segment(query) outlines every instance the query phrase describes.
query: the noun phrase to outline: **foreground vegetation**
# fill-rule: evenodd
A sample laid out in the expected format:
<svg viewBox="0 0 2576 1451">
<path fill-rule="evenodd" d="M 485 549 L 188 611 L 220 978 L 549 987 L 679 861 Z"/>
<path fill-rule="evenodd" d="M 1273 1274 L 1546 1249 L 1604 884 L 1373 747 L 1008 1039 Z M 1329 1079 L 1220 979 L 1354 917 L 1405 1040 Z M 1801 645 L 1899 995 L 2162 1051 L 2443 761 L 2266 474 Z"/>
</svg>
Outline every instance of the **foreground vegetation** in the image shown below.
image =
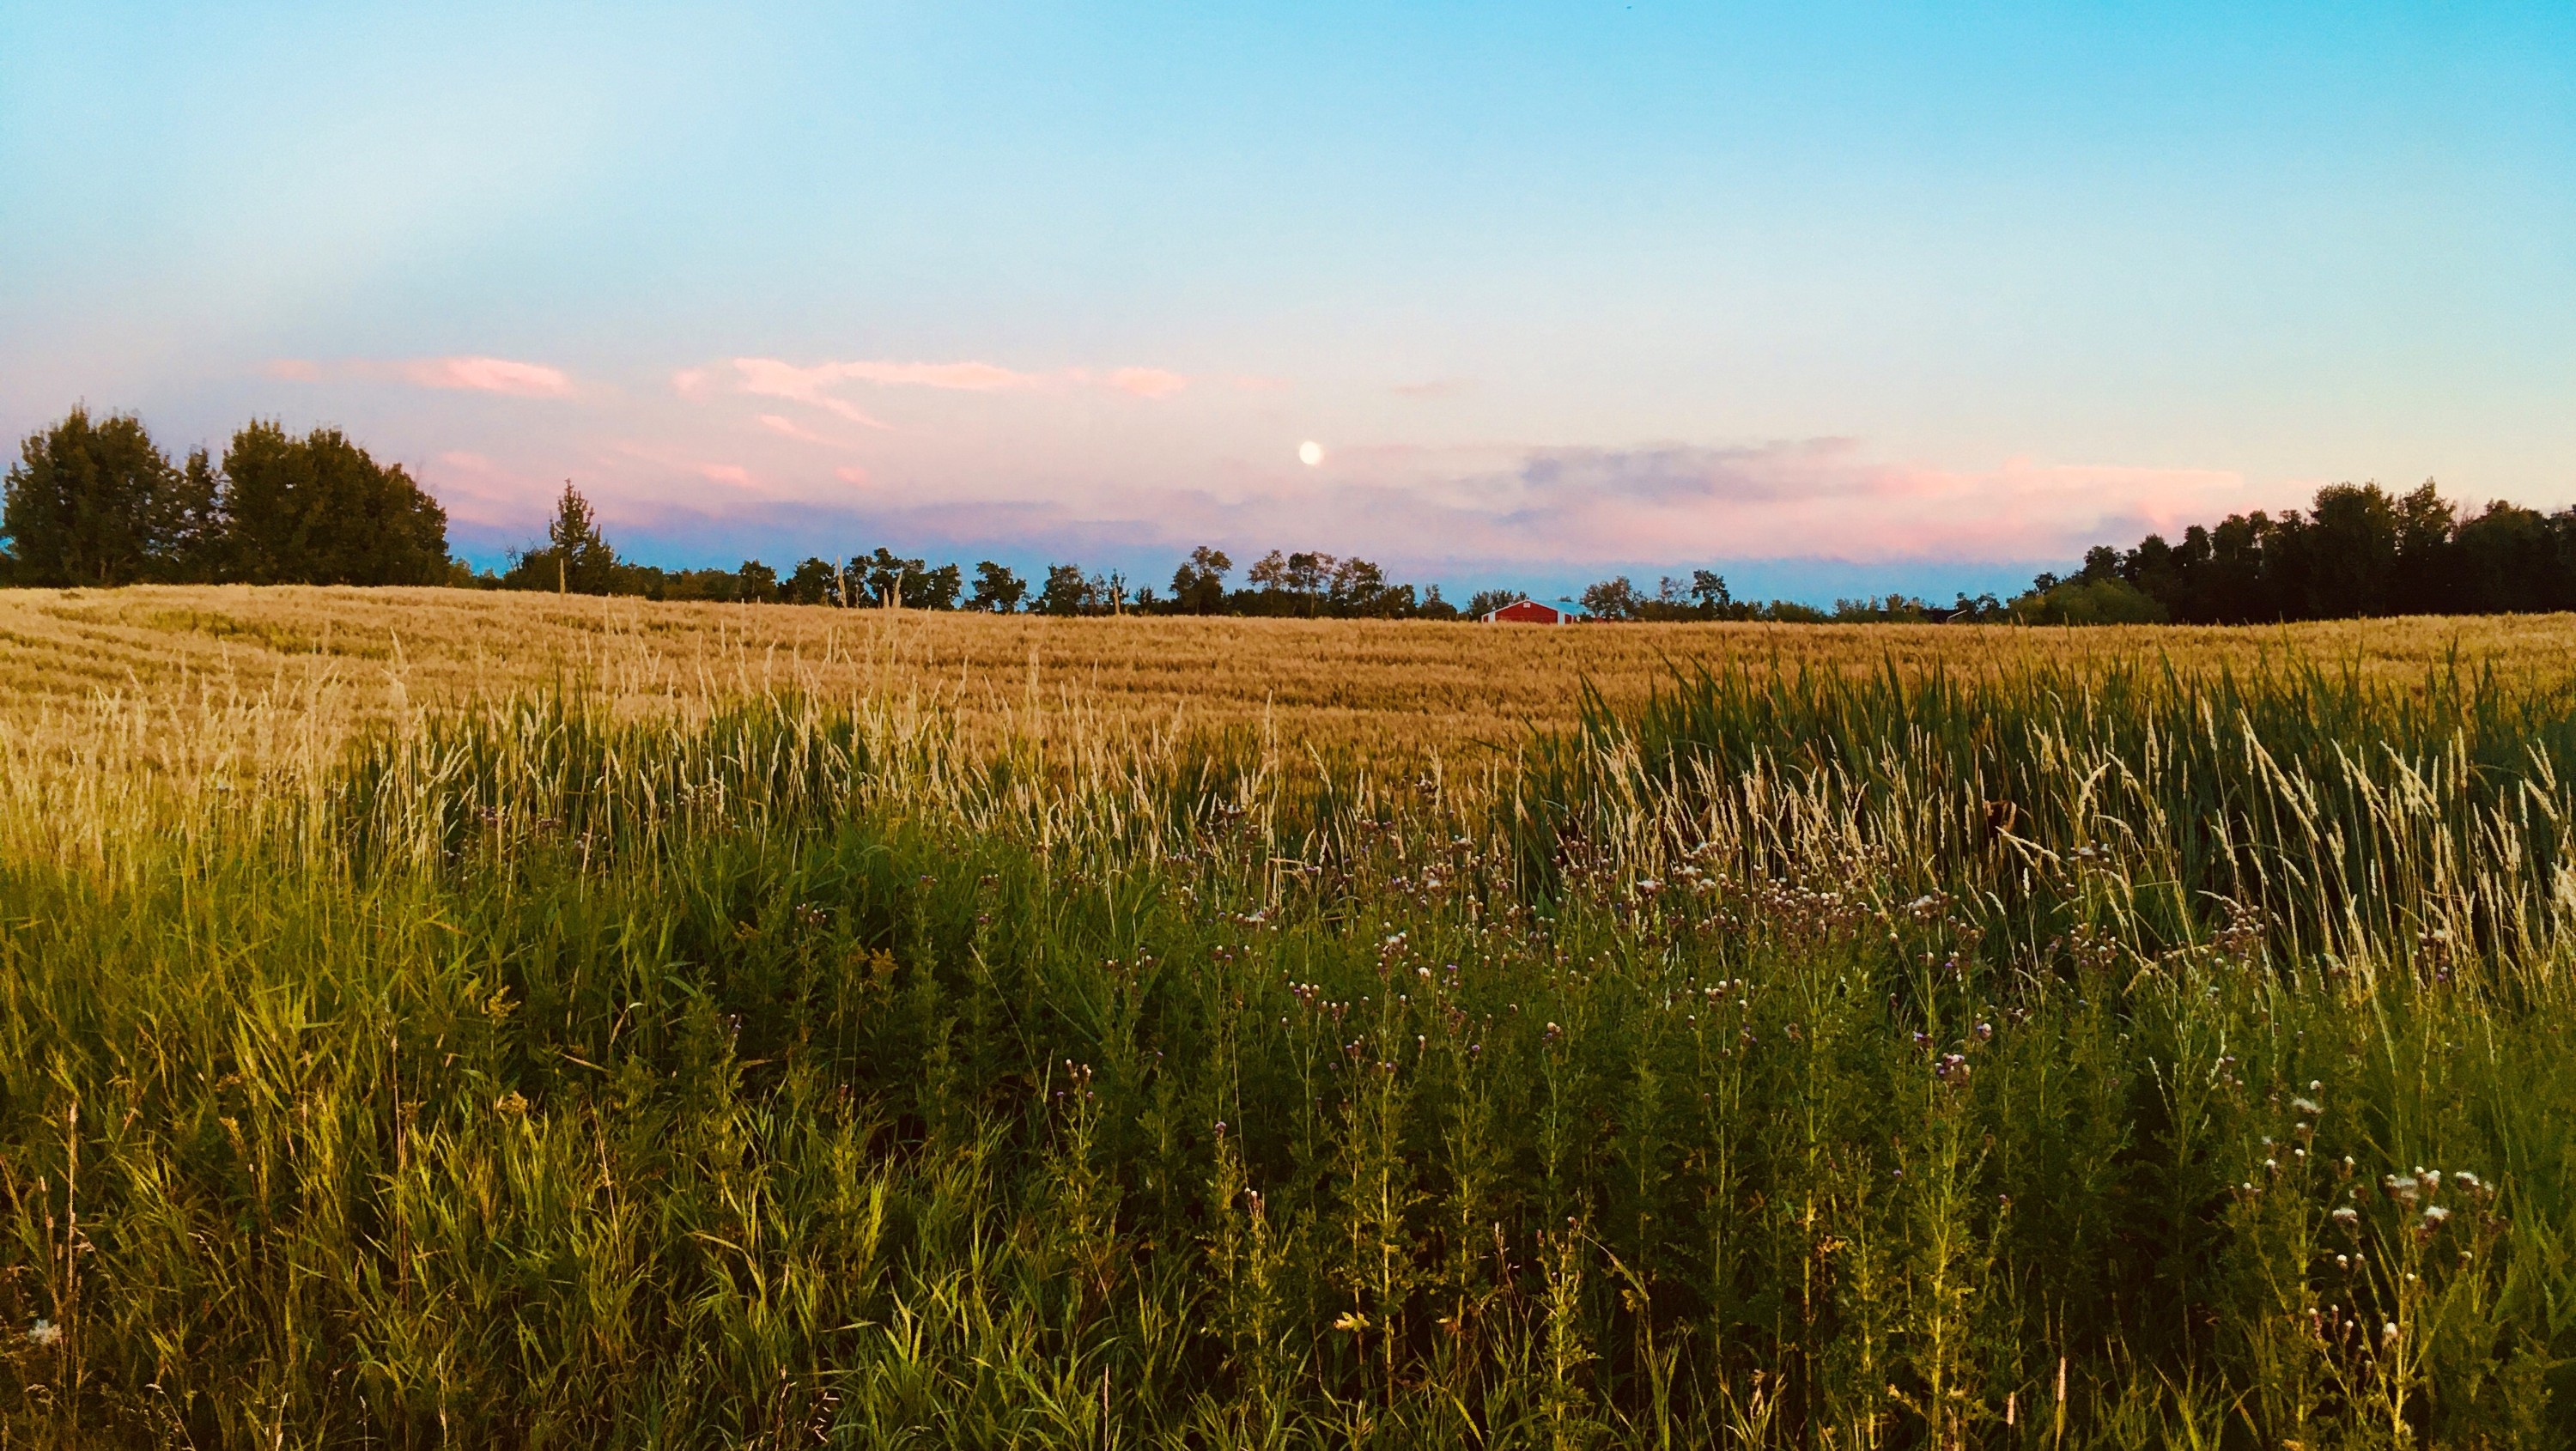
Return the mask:
<svg viewBox="0 0 2576 1451">
<path fill-rule="evenodd" d="M 655 711 L 580 678 L 382 714 L 292 751 L 195 697 L 233 744 L 124 774 L 15 721 L 0 787 L 0 1419 L 13 1442 L 198 1444 L 2553 1445 L 2568 1439 L 2576 1082 L 2566 1046 L 2576 675 L 2442 660 L 2360 672 L 2221 653 L 1896 661 L 1907 636 L 1876 635 L 1881 659 L 1711 660 L 1580 712 L 1482 765 L 1151 713 L 966 719 L 903 694 L 754 689 Z"/>
</svg>

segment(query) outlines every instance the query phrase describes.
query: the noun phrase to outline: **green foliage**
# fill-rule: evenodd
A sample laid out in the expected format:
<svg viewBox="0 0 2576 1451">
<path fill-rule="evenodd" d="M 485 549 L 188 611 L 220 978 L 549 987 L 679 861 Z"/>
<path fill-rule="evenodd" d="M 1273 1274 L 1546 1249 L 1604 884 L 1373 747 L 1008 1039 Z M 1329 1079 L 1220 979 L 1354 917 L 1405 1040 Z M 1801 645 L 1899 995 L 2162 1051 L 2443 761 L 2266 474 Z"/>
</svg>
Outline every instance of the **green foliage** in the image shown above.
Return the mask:
<svg viewBox="0 0 2576 1451">
<path fill-rule="evenodd" d="M 192 454 L 185 468 L 175 470 L 134 415 L 113 415 L 99 422 L 77 407 L 61 422 L 22 441 L 20 462 L 7 473 L 0 525 L 8 540 L 7 577 L 12 584 L 49 586 L 110 586 L 147 580 L 172 581 L 207 577 L 221 526 L 215 480 L 203 451 Z"/>
<path fill-rule="evenodd" d="M 235 434 L 223 455 L 224 577 L 246 582 L 380 585 L 446 583 L 448 576 L 445 512 L 400 466 L 378 465 L 367 452 L 334 429 L 316 429 L 302 438 L 291 437 L 275 422 L 255 421 Z"/>
<path fill-rule="evenodd" d="M 1016 613 L 1027 594 L 1027 582 L 1008 568 L 996 562 L 987 560 L 978 563 L 973 594 L 966 606 L 971 609 L 1000 614 Z"/>
<path fill-rule="evenodd" d="M 2154 624 L 2168 621 L 2165 605 L 2120 578 L 2108 577 L 2065 580 L 2016 599 L 2009 608 L 2011 618 L 2021 623 L 2047 625 Z"/>
<path fill-rule="evenodd" d="M 2576 609 L 2576 508 L 2548 515 L 2500 501 L 2467 518 L 2429 482 L 2396 496 L 2375 483 L 2329 485 L 2318 491 L 2309 510 L 2234 515 L 2211 527 L 2192 526 L 2177 545 L 2152 534 L 2128 552 L 2100 545 L 2088 554 L 2082 579 L 2096 583 L 2114 578 L 2152 598 L 2171 619 L 2195 623 L 2234 623 L 2435 613 L 2523 613 Z M 2052 594 L 2059 581 L 2043 574 L 2032 595 Z"/>
<path fill-rule="evenodd" d="M 2363 1446 L 2565 1444 L 2576 1194 L 2565 871 L 2576 692 L 2449 673 L 2405 691 L 2298 670 L 2255 677 L 2041 673 L 1987 683 L 1707 674 L 1558 743 L 1490 817 L 1444 792 L 1328 773 L 1290 783 L 1243 742 L 1094 760 L 1023 742 L 989 756 L 791 699 L 695 723 L 611 724 L 556 705 L 466 717 L 372 745 L 316 793 L 169 805 L 171 827 L 104 836 L 108 858 L 12 850 L 0 881 L 0 1422 L 27 1444 L 457 1444 Z"/>
</svg>

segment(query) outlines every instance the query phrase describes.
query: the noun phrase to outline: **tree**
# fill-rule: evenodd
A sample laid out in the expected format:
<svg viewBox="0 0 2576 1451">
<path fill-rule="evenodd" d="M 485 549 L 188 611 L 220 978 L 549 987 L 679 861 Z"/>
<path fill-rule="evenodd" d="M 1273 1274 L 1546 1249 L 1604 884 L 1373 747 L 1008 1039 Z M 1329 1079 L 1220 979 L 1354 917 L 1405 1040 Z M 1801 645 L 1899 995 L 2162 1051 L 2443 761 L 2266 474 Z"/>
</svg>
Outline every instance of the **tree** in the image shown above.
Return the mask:
<svg viewBox="0 0 2576 1451">
<path fill-rule="evenodd" d="M 1701 614 L 1707 618 L 1718 618 L 1727 612 L 1734 603 L 1726 581 L 1715 572 L 1707 569 L 1697 569 L 1693 571 L 1690 594 Z"/>
<path fill-rule="evenodd" d="M 762 562 L 745 560 L 734 573 L 738 581 L 737 597 L 744 602 L 768 602 L 780 597 L 780 585 L 774 569 Z"/>
<path fill-rule="evenodd" d="M 950 563 L 930 569 L 916 569 L 907 575 L 900 589 L 903 605 L 907 608 L 946 611 L 956 610 L 962 589 L 962 574 L 958 565 Z"/>
<path fill-rule="evenodd" d="M 1640 617 L 1645 600 L 1631 580 L 1625 576 L 1592 584 L 1582 592 L 1581 602 L 1585 610 L 1596 619 L 1607 621 L 1626 621 Z"/>
<path fill-rule="evenodd" d="M 1028 592 L 1027 582 L 1010 569 L 996 562 L 987 560 L 977 563 L 974 593 L 968 604 L 968 608 L 999 614 L 1015 613 Z"/>
<path fill-rule="evenodd" d="M 275 422 L 255 421 L 235 434 L 223 459 L 225 513 L 229 521 L 227 573 L 245 582 L 378 585 L 441 583 L 448 577 L 444 510 L 398 466 L 383 466 L 336 429 L 318 428 L 302 438 L 291 437 Z"/>
<path fill-rule="evenodd" d="M 599 528 L 595 514 L 585 499 L 568 479 L 547 530 L 547 542 L 541 547 L 520 553 L 504 577 L 504 584 L 512 588 L 599 595 L 619 592 L 624 582 L 622 565 Z"/>
<path fill-rule="evenodd" d="M 1500 589 L 1489 589 L 1474 592 L 1465 610 L 1467 617 L 1478 619 L 1494 611 L 1527 598 L 1523 592 Z"/>
<path fill-rule="evenodd" d="M 215 525 L 210 473 L 198 454 L 191 474 L 173 469 L 135 415 L 115 415 L 95 423 L 85 409 L 76 408 L 61 422 L 22 441 L 21 461 L 7 473 L 0 528 L 7 536 L 10 580 L 18 584 L 111 586 L 147 579 L 184 579 L 200 562 L 204 533 Z M 201 502 L 195 492 L 202 483 L 207 495 Z"/>
<path fill-rule="evenodd" d="M 1090 589 L 1081 566 L 1071 564 L 1057 565 L 1050 564 L 1036 607 L 1038 613 L 1055 616 L 1071 616 L 1085 613 L 1089 602 Z"/>
<path fill-rule="evenodd" d="M 822 605 L 835 599 L 838 581 L 837 572 L 829 561 L 816 557 L 808 557 L 799 564 L 780 588 L 781 597 L 790 604 Z"/>
<path fill-rule="evenodd" d="M 1194 549 L 1188 561 L 1176 570 L 1171 583 L 1173 607 L 1177 613 L 1211 615 L 1223 609 L 1226 595 L 1224 580 L 1233 567 L 1233 561 L 1223 552 L 1208 546 L 1200 546 Z"/>
</svg>

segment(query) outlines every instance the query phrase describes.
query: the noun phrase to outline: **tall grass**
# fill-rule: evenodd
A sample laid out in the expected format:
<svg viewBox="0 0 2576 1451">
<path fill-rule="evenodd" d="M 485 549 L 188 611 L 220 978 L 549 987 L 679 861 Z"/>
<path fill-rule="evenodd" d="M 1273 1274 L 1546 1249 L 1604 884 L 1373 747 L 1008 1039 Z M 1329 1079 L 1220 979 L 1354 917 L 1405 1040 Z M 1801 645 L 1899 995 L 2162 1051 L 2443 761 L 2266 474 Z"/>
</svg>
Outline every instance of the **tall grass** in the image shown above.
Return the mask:
<svg viewBox="0 0 2576 1451">
<path fill-rule="evenodd" d="M 69 832 L 23 792 L 0 815 L 0 1427 L 25 1443 L 1672 1446 L 2556 1445 L 2566 1440 L 2576 1071 L 2566 1047 L 2567 691 L 2444 672 L 2407 691 L 2327 673 L 2034 672 L 1987 680 L 1697 675 L 1538 749 L 1528 770 L 1389 780 L 1261 738 L 1068 729 L 969 746 L 932 714 L 763 698 L 701 720 L 605 720 L 564 699 L 410 721 L 326 769 L 233 792 L 145 789 L 96 798 L 117 827 Z"/>
</svg>

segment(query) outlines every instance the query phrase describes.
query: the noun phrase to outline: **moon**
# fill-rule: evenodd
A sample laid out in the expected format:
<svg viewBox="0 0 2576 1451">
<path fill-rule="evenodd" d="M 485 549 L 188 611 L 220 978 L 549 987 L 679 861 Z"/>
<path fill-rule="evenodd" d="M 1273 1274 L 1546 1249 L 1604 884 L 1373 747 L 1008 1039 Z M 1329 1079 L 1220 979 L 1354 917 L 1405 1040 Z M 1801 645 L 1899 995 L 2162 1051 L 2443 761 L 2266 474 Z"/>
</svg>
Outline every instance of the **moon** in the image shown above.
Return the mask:
<svg viewBox="0 0 2576 1451">
<path fill-rule="evenodd" d="M 1297 451 L 1298 457 L 1303 464 L 1311 468 L 1320 466 L 1324 456 L 1324 449 L 1319 443 L 1311 439 L 1300 444 Z"/>
</svg>

